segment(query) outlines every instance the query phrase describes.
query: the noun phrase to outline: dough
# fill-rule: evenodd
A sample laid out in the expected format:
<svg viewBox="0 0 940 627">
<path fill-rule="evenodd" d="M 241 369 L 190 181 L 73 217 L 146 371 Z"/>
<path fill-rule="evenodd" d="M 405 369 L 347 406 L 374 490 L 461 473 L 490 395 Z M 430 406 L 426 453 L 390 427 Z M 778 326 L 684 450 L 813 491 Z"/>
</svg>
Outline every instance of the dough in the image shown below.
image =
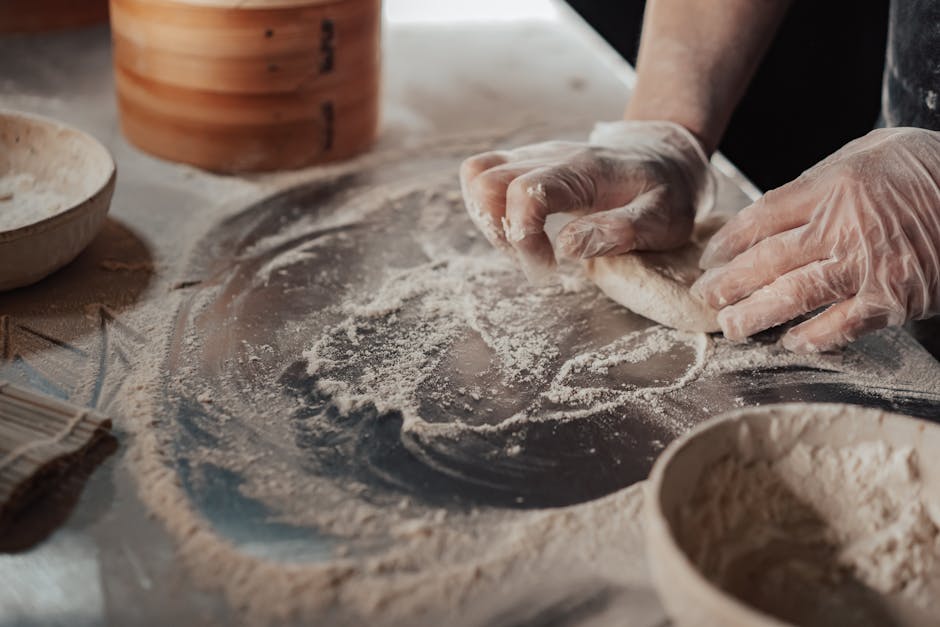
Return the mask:
<svg viewBox="0 0 940 627">
<path fill-rule="evenodd" d="M 669 327 L 691 332 L 715 332 L 719 330 L 716 310 L 690 295 L 689 288 L 702 273 L 698 266 L 699 259 L 709 239 L 730 217 L 724 214 L 713 214 L 696 224 L 691 241 L 681 248 L 660 252 L 635 252 L 622 255 L 593 258 L 584 263 L 590 279 L 611 299 L 638 314 Z"/>
</svg>

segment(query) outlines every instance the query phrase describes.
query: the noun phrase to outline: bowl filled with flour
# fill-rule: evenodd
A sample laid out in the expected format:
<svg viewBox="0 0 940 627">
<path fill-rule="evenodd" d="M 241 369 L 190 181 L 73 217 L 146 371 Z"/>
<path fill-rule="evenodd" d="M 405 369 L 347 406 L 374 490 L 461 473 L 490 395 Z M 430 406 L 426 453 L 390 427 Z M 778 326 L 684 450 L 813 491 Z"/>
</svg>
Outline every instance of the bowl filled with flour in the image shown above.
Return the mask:
<svg viewBox="0 0 940 627">
<path fill-rule="evenodd" d="M 70 262 L 90 243 L 101 227 L 108 211 L 115 181 L 115 165 L 107 149 L 88 134 L 50 119 L 17 112 L 0 110 L 0 290 L 6 290 L 36 282 Z"/>
<path fill-rule="evenodd" d="M 908 627 L 940 625 L 940 426 L 927 421 L 855 406 L 827 404 L 784 404 L 743 409 L 712 419 L 674 442 L 657 461 L 647 485 L 646 529 L 651 570 L 665 606 L 677 624 L 730 627 L 740 625 L 862 626 L 893 625 Z"/>
</svg>

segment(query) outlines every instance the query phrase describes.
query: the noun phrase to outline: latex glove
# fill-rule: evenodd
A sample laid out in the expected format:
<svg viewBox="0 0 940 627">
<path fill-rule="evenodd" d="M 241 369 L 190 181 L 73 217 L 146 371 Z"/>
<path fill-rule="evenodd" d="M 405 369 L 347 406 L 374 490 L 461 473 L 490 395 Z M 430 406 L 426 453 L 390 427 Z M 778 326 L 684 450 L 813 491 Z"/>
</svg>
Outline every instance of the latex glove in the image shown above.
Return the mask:
<svg viewBox="0 0 940 627">
<path fill-rule="evenodd" d="M 580 215 L 561 230 L 555 243 L 561 256 L 582 259 L 637 250 L 660 250 L 678 247 L 689 239 L 696 212 L 706 213 L 714 203 L 714 182 L 706 156 L 695 137 L 684 128 L 671 122 L 622 121 L 597 124 L 587 143 L 553 141 L 506 151 L 487 152 L 467 159 L 461 166 L 460 178 L 467 209 L 474 222 L 492 244 L 512 254 L 519 261 L 530 282 L 543 283 L 556 264 L 555 252 L 544 229 L 547 216 L 556 212 Z"/>
<path fill-rule="evenodd" d="M 783 346 L 796 352 L 827 351 L 851 342 L 869 331 L 937 314 L 940 304 L 940 133 L 921 129 L 899 128 L 878 130 L 853 141 L 788 184 L 770 192 L 736 216 L 710 241 L 701 260 L 702 268 L 710 268 L 693 287 L 693 292 L 721 311 L 717 319 L 727 337 L 738 340 L 830 304 L 825 311 L 789 330 L 783 337 Z"/>
</svg>

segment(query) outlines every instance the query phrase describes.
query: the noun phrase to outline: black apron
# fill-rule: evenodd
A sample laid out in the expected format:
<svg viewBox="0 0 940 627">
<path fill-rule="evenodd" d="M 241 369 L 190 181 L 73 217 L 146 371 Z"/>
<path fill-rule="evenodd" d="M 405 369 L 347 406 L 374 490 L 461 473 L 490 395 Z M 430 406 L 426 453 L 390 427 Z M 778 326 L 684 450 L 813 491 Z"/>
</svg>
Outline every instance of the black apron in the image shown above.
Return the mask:
<svg viewBox="0 0 940 627">
<path fill-rule="evenodd" d="M 884 124 L 889 127 L 908 126 L 940 130 L 940 0 L 892 0 L 890 8 L 889 30 L 882 99 L 882 116 Z"/>
<path fill-rule="evenodd" d="M 888 42 L 883 87 L 881 124 L 888 126 L 911 126 L 940 131 L 940 20 L 940 0 L 891 0 Z M 935 358 L 940 359 L 940 316 L 910 323 L 906 327 Z"/>
</svg>

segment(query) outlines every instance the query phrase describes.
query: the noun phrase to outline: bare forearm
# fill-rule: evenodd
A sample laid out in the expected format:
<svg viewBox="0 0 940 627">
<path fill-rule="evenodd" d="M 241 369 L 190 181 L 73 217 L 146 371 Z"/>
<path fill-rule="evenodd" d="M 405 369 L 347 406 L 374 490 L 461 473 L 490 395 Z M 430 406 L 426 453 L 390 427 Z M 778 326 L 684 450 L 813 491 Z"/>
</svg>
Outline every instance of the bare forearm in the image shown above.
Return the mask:
<svg viewBox="0 0 940 627">
<path fill-rule="evenodd" d="M 791 0 L 651 0 L 647 6 L 637 66 L 637 83 L 625 115 L 628 120 L 669 120 L 686 127 L 701 140 L 709 154 L 716 148 L 733 111 L 758 65 L 789 5 Z"/>
</svg>

